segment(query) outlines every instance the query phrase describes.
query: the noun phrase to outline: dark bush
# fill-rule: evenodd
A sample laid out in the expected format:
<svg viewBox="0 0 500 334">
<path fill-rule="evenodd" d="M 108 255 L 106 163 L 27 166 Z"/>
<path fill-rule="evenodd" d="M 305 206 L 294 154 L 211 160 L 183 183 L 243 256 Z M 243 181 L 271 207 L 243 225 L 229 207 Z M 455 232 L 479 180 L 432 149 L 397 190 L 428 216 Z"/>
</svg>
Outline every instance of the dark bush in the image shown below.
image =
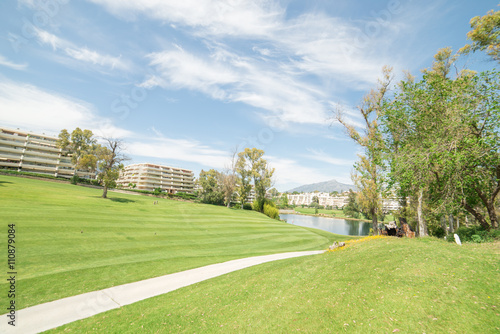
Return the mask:
<svg viewBox="0 0 500 334">
<path fill-rule="evenodd" d="M 77 175 L 73 175 L 70 180 L 71 184 L 76 185 L 77 185 L 77 184 L 80 180 L 79 176 Z"/>
<path fill-rule="evenodd" d="M 243 208 L 245 210 L 253 210 L 252 205 L 249 203 L 244 203 Z"/>
<path fill-rule="evenodd" d="M 456 232 L 462 242 L 473 242 L 478 243 L 490 241 L 494 238 L 490 235 L 490 233 L 480 226 L 473 226 L 469 227 L 460 227 Z"/>
<path fill-rule="evenodd" d="M 429 226 L 429 234 L 432 236 L 439 238 L 444 238 L 444 237 L 446 233 L 444 229 L 440 226 Z"/>
</svg>

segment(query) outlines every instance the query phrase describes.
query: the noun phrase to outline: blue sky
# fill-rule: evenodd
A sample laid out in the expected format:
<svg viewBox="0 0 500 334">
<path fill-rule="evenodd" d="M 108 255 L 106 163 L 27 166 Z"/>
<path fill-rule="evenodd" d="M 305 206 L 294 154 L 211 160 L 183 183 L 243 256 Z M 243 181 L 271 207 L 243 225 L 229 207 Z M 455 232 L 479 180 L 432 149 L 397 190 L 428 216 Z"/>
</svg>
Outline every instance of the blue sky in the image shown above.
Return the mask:
<svg viewBox="0 0 500 334">
<path fill-rule="evenodd" d="M 275 186 L 281 191 L 303 184 L 335 179 L 350 184 L 350 173 L 360 149 L 347 138 L 341 126 L 332 122 L 333 111 L 340 107 L 354 125 L 362 124 L 356 108 L 364 94 L 375 85 L 384 64 L 393 66 L 397 79 L 405 69 L 418 76 L 421 69 L 431 65 L 432 57 L 439 48 L 449 46 L 456 50 L 465 44 L 470 18 L 496 8 L 498 1 L 431 0 L 347 1 L 187 0 L 179 1 L 157 0 L 99 0 L 81 1 L 59 0 L 2 1 L 0 5 L 0 125 L 57 135 L 61 129 L 88 128 L 98 135 L 124 138 L 131 163 L 151 162 L 193 169 L 196 176 L 201 169 L 224 169 L 232 150 L 255 147 L 265 150 L 268 161 L 275 169 Z M 495 66 L 485 55 L 474 55 L 460 61 L 474 69 L 486 69 Z"/>
</svg>

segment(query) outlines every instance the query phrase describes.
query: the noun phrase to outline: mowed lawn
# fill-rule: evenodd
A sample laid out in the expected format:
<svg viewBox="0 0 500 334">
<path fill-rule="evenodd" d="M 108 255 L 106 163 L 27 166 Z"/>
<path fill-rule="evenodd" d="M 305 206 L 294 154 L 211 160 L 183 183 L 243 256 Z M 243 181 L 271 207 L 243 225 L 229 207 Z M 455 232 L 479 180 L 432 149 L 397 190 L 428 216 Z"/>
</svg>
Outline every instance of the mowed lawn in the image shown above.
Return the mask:
<svg viewBox="0 0 500 334">
<path fill-rule="evenodd" d="M 101 199 L 102 190 L 59 183 L 0 175 L 0 207 L 3 236 L 0 240 L 0 248 L 5 250 L 3 254 L 6 272 L 7 253 L 6 248 L 8 224 L 14 223 L 16 227 L 16 257 L 17 285 L 16 304 L 18 309 L 74 295 L 233 259 L 281 252 L 324 249 L 334 240 L 346 240 L 350 238 L 315 230 L 303 228 L 274 220 L 256 212 L 135 195 L 109 192 L 109 199 Z M 1 301 L 6 300 L 7 280 L 1 280 L 0 287 L 2 294 Z M 153 205 L 153 200 L 159 200 L 159 205 Z"/>
<path fill-rule="evenodd" d="M 319 255 L 290 259 L 264 264 L 225 275 L 60 327 L 48 332 L 55 333 L 139 333 L 342 333 L 498 333 L 500 329 L 500 281 L 499 244 L 466 244 L 462 246 L 430 238 L 418 239 L 400 239 L 388 237 L 353 244 L 344 249 Z"/>
</svg>

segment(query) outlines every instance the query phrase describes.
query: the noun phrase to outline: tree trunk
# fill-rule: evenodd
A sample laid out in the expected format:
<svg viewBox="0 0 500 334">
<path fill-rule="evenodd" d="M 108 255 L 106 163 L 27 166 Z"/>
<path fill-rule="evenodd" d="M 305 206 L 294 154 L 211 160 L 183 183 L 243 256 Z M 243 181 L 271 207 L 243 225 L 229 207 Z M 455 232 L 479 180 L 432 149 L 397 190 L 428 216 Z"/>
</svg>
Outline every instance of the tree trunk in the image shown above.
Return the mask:
<svg viewBox="0 0 500 334">
<path fill-rule="evenodd" d="M 376 210 L 372 210 L 372 227 L 374 235 L 379 235 L 378 226 L 378 220 L 376 212 Z"/>
<path fill-rule="evenodd" d="M 496 213 L 494 205 L 494 200 L 492 200 L 487 206 L 488 214 L 490 218 L 491 226 L 491 228 L 495 228 L 494 229 L 498 227 L 498 222 Z"/>
<path fill-rule="evenodd" d="M 107 192 L 108 188 L 106 184 L 105 183 L 103 190 L 102 198 L 107 198 Z"/>
<path fill-rule="evenodd" d="M 467 211 L 473 215 L 473 216 L 479 223 L 484 229 L 489 231 L 491 226 L 490 225 L 486 220 L 484 216 L 479 212 L 475 209 L 469 205 L 468 205 L 466 201 L 464 200 L 462 203 L 462 204 Z M 494 213 L 495 221 L 496 219 L 496 213 Z"/>
<path fill-rule="evenodd" d="M 441 215 L 441 226 L 444 231 L 446 236 L 448 235 L 448 230 L 446 220 L 446 218 L 444 214 L 442 217 Z"/>
<path fill-rule="evenodd" d="M 469 226 L 468 215 L 465 215 L 465 224 L 468 229 Z"/>
<path fill-rule="evenodd" d="M 423 194 L 423 190 L 419 190 L 418 201 L 417 215 L 418 225 L 418 236 L 423 238 L 426 234 L 425 222 L 423 218 L 422 210 Z"/>
<path fill-rule="evenodd" d="M 452 235 L 454 232 L 454 218 L 452 214 L 450 214 L 449 217 L 449 231 Z"/>
</svg>

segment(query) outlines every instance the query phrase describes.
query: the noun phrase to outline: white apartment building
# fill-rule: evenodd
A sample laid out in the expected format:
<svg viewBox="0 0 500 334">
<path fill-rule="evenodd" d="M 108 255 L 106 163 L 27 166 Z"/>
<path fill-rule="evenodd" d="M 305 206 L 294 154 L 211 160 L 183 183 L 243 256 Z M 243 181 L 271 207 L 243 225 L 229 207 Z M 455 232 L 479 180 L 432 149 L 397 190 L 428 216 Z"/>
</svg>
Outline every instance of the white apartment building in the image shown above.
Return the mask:
<svg viewBox="0 0 500 334">
<path fill-rule="evenodd" d="M 148 163 L 141 163 L 126 166 L 117 181 L 117 184 L 126 188 L 131 184 L 135 184 L 136 188 L 134 189 L 152 191 L 157 188 L 161 188 L 164 192 L 172 193 L 183 192 L 192 194 L 194 191 L 194 175 L 192 171 L 185 169 Z"/>
<path fill-rule="evenodd" d="M 340 194 L 336 196 L 332 196 L 328 193 L 316 193 L 312 193 L 290 194 L 287 195 L 288 197 L 289 204 L 300 205 L 310 205 L 313 201 L 313 197 L 317 196 L 319 201 L 319 205 L 324 206 L 330 206 L 337 207 L 340 209 L 347 205 L 349 200 L 347 193 Z M 397 198 L 384 198 L 382 202 L 383 211 L 388 212 L 397 210 L 401 207 Z"/>
<path fill-rule="evenodd" d="M 325 206 L 331 206 L 341 208 L 348 203 L 348 196 L 340 194 L 336 196 L 332 196 L 328 193 L 316 193 L 311 193 L 291 194 L 287 194 L 288 198 L 289 204 L 298 205 L 309 205 L 313 202 L 313 197 L 318 197 L 319 205 Z"/>
<path fill-rule="evenodd" d="M 5 127 L 0 127 L 0 168 L 5 168 L 20 171 L 51 175 L 57 177 L 71 178 L 75 174 L 75 170 L 70 157 L 67 152 L 61 149 L 56 146 L 57 137 L 14 129 L 10 129 Z M 78 177 L 89 178 L 95 178 L 95 173 L 91 173 L 84 171 L 77 171 Z"/>
</svg>

